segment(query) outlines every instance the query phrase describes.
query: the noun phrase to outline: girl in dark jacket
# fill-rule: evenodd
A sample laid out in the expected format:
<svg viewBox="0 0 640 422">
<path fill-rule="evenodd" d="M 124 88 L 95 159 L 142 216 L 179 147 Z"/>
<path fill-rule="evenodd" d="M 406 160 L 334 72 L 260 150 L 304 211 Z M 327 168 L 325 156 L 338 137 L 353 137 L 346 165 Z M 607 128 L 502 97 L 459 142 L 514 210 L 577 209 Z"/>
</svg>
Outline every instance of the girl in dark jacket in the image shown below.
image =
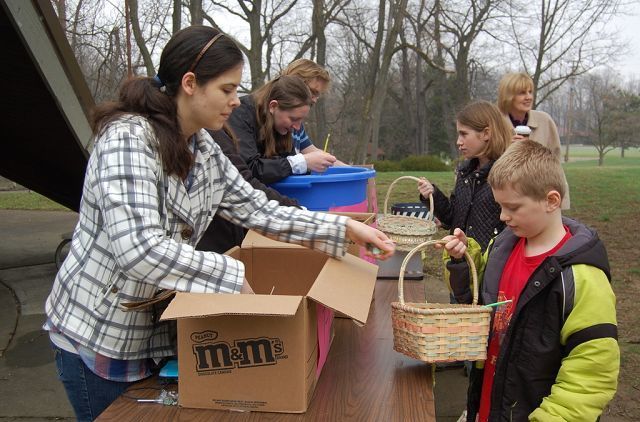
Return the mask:
<svg viewBox="0 0 640 422">
<path fill-rule="evenodd" d="M 477 101 L 467 105 L 458 114 L 456 123 L 458 135 L 456 143 L 464 160 L 456 170 L 456 181 L 453 193 L 448 197 L 436 186 L 423 177 L 418 184 L 421 201 L 425 203 L 429 195 L 433 194 L 434 204 L 434 214 L 452 235 L 454 228 L 460 228 L 477 242 L 484 253 L 491 239 L 503 230 L 505 225 L 500 219 L 501 208 L 496 202 L 487 180 L 490 171 L 494 163 L 505 151 L 512 141 L 512 131 L 496 106 L 486 101 Z M 467 368 L 470 384 L 483 373 L 467 362 Z M 470 396 L 476 392 L 469 388 L 468 402 L 474 402 L 479 398 Z M 448 283 L 448 273 L 445 269 L 445 279 Z M 455 297 L 451 296 L 451 302 L 456 303 Z"/>
<path fill-rule="evenodd" d="M 446 229 L 460 228 L 471 237 L 478 241 L 484 252 L 491 238 L 498 234 L 505 226 L 500 220 L 500 207 L 495 201 L 490 187 L 487 183 L 487 177 L 494 163 L 503 153 L 511 142 L 512 133 L 497 107 L 487 101 L 477 101 L 467 105 L 457 115 L 457 127 L 458 137 L 456 143 L 461 154 L 465 159 L 456 170 L 456 182 L 453 193 L 448 197 L 436 186 L 423 177 L 418 184 L 421 202 L 425 203 L 429 195 L 433 194 L 435 215 Z"/>
</svg>

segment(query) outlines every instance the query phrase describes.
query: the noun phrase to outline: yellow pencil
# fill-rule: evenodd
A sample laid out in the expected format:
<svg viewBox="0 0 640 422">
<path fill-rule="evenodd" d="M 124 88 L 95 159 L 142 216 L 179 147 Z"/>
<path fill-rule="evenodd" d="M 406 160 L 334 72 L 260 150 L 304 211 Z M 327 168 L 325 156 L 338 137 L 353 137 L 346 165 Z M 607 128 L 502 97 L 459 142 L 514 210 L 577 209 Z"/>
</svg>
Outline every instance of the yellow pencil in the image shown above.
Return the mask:
<svg viewBox="0 0 640 422">
<path fill-rule="evenodd" d="M 330 137 L 330 133 L 328 133 L 326 139 L 325 138 L 324 148 L 324 152 L 327 152 L 328 148 L 329 141 Z"/>
</svg>

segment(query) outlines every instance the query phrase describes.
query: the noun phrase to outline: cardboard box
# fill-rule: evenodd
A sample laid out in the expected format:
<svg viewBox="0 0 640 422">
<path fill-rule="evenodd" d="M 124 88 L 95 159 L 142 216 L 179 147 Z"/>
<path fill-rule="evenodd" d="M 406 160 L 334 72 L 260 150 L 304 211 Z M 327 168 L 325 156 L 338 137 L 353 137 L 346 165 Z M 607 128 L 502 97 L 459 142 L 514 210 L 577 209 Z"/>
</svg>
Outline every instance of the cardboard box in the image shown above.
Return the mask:
<svg viewBox="0 0 640 422">
<path fill-rule="evenodd" d="M 276 242 L 250 231 L 242 245 L 228 253 L 245 263 L 246 276 L 257 295 L 235 295 L 178 293 L 163 314 L 161 319 L 178 319 L 179 404 L 184 407 L 232 410 L 302 413 L 307 409 L 331 343 L 333 311 L 339 311 L 360 324 L 366 323 L 376 279 L 377 267 L 347 253 L 341 261 L 299 246 Z"/>
</svg>

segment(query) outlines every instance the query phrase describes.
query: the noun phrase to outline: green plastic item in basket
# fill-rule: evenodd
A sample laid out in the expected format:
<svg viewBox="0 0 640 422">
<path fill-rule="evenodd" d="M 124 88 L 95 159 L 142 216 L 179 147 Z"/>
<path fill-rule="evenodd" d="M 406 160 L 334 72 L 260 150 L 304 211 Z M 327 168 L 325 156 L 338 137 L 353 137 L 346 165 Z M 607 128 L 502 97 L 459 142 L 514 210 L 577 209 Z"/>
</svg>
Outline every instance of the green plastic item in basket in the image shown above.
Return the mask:
<svg viewBox="0 0 640 422">
<path fill-rule="evenodd" d="M 398 288 L 399 302 L 392 302 L 392 320 L 394 339 L 394 350 L 416 359 L 429 363 L 461 361 L 467 360 L 473 361 L 486 359 L 486 352 L 490 321 L 491 308 L 478 304 L 478 287 L 477 272 L 473 261 L 465 251 L 465 258 L 469 266 L 473 283 L 473 304 L 447 304 L 427 303 L 426 298 L 424 303 L 404 303 L 404 274 L 406 266 L 413 255 L 435 244 L 446 244 L 444 240 L 431 240 L 418 245 L 408 253 L 401 264 Z"/>
</svg>

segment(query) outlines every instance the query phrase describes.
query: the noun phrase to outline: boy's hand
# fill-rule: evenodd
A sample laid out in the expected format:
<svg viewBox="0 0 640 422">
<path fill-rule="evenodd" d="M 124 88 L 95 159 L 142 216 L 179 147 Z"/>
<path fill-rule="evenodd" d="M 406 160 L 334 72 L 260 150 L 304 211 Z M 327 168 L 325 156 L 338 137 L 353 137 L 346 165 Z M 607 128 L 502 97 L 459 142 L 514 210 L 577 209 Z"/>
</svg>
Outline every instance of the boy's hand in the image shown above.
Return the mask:
<svg viewBox="0 0 640 422">
<path fill-rule="evenodd" d="M 350 218 L 347 223 L 347 237 L 357 244 L 366 247 L 367 250 L 366 255 L 376 259 L 385 260 L 392 256 L 395 251 L 395 245 L 393 241 L 388 238 L 386 234 L 376 229 Z"/>
<path fill-rule="evenodd" d="M 423 177 L 421 177 L 418 183 L 418 190 L 421 195 L 425 198 L 428 198 L 428 196 L 434 193 L 434 188 L 432 184 L 426 179 Z"/>
<path fill-rule="evenodd" d="M 442 240 L 446 241 L 447 243 L 443 245 L 437 244 L 434 246 L 439 249 L 444 247 L 448 254 L 453 258 L 457 259 L 461 259 L 466 251 L 468 242 L 466 236 L 462 230 L 457 227 L 454 231 L 453 235 L 445 236 Z"/>
</svg>

